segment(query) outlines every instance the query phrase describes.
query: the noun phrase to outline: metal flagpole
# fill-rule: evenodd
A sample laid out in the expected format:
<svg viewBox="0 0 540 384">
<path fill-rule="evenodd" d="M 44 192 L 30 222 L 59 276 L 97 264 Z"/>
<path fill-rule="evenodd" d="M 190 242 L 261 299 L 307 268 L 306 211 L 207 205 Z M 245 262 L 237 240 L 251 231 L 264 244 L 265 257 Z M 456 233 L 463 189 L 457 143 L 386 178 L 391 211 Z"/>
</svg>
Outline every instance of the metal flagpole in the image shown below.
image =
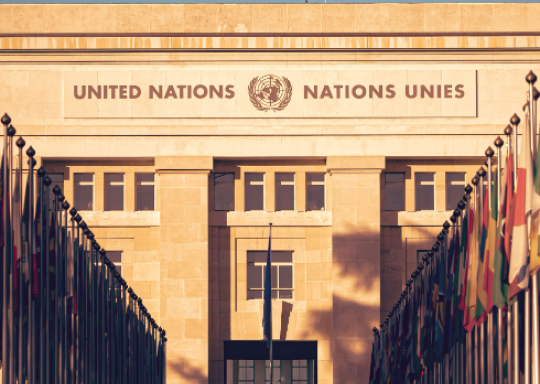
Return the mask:
<svg viewBox="0 0 540 384">
<path fill-rule="evenodd" d="M 532 276 L 531 282 L 532 298 L 532 319 L 535 319 L 532 323 L 532 384 L 540 384 L 540 348 L 539 344 L 540 330 L 540 325 L 538 320 L 540 316 L 540 312 L 538 300 L 538 275 L 537 273 Z M 537 101 L 540 96 L 539 92 L 534 86 L 532 89 L 533 94 L 532 111 L 533 133 L 534 142 L 533 145 L 537 144 L 536 136 L 537 132 L 536 123 L 537 125 Z M 535 155 L 538 156 L 538 148 L 535 146 Z"/>
<path fill-rule="evenodd" d="M 487 317 L 487 357 L 486 361 L 487 369 L 487 380 L 488 384 L 494 384 L 494 377 L 493 370 L 494 366 L 493 351 L 493 338 L 494 316 L 492 311 L 490 309 L 490 312 L 486 313 Z M 487 187 L 488 201 L 488 215 L 491 208 L 493 198 L 491 194 L 492 182 L 492 157 L 494 153 L 493 149 L 490 147 L 484 152 L 487 157 L 487 171 L 488 183 Z M 488 279 L 487 275 L 483 278 Z M 487 263 L 490 261 L 486 260 L 484 261 Z M 493 255 L 489 255 L 489 257 L 493 257 Z"/>
<path fill-rule="evenodd" d="M 36 208 L 40 210 L 39 236 L 40 240 L 39 245 L 39 255 L 40 267 L 38 276 L 39 314 L 39 363 L 39 383 L 41 384 L 45 382 L 45 376 L 44 361 L 45 357 L 44 344 L 44 335 L 45 337 L 44 326 L 46 321 L 45 316 L 43 293 L 45 279 L 44 278 L 45 269 L 44 260 L 45 245 L 44 238 L 44 224 L 45 218 L 44 209 L 45 205 L 44 196 L 44 186 L 43 179 L 46 174 L 44 167 L 40 167 L 37 173 L 39 180 L 39 195 L 38 193 L 40 205 Z"/>
<path fill-rule="evenodd" d="M 64 229 L 63 266 L 63 305 L 64 309 L 63 313 L 64 323 L 64 341 L 63 345 L 64 353 L 64 368 L 63 383 L 69 383 L 70 377 L 70 358 L 68 341 L 69 331 L 68 323 L 69 325 L 71 322 L 71 315 L 68 308 L 68 249 L 69 245 L 68 232 L 68 211 L 70 204 L 64 198 L 62 203 L 64 223 Z"/>
<path fill-rule="evenodd" d="M 34 348 L 34 330 L 35 326 L 33 293 L 34 253 L 34 227 L 33 223 L 34 219 L 34 175 L 33 173 L 36 162 L 34 158 L 35 152 L 31 145 L 26 152 L 29 159 L 28 163 L 29 165 L 28 179 L 29 177 L 29 201 L 26 203 L 29 205 L 28 230 L 28 261 L 29 284 L 28 301 L 28 309 L 29 313 L 28 318 L 28 347 L 28 364 L 27 368 L 28 382 L 30 384 L 34 384 L 35 372 L 34 365 L 35 361 Z"/>
<path fill-rule="evenodd" d="M 497 368 L 496 370 L 499 384 L 503 384 L 503 329 L 502 325 L 503 321 L 503 312 L 502 308 L 497 308 Z M 497 202 L 500 207 L 501 202 L 500 198 L 501 194 L 501 148 L 504 143 L 500 137 L 497 137 L 494 143 L 497 149 Z"/>
<path fill-rule="evenodd" d="M 10 222 L 9 216 L 8 190 L 9 186 L 8 177 L 12 177 L 8 171 L 8 139 L 7 128 L 12 119 L 5 113 L 1 119 L 4 129 L 3 168 L 3 173 L 2 177 L 3 181 L 2 195 L 3 213 L 3 259 L 2 263 L 3 269 L 3 278 L 2 282 L 3 286 L 2 325 L 2 360 L 3 364 L 2 371 L 2 383 L 8 383 L 9 371 L 7 362 L 8 362 L 8 316 L 7 306 L 8 300 L 8 265 L 7 261 L 10 254 L 8 244 L 9 230 L 7 223 Z M 11 314 L 13 311 L 13 307 L 11 307 Z M 11 360 L 14 358 L 12 354 Z"/>
<path fill-rule="evenodd" d="M 18 193 L 20 206 L 19 213 L 19 223 L 20 227 L 19 230 L 21 250 L 18 250 L 18 258 L 12 262 L 18 263 L 18 280 L 16 290 L 14 284 L 14 290 L 18 295 L 18 341 L 18 378 L 19 382 L 23 382 L 23 336 L 23 292 L 22 288 L 23 284 L 23 269 L 22 265 L 23 261 L 23 246 L 22 236 L 23 232 L 22 217 L 22 203 L 23 199 L 22 188 L 22 158 L 23 154 L 22 149 L 24 147 L 25 143 L 21 136 L 16 143 L 19 149 L 19 178 Z"/>
<path fill-rule="evenodd" d="M 481 324 L 479 327 L 477 323 L 478 348 L 479 358 L 480 359 L 479 366 L 480 384 L 485 384 L 485 340 L 484 336 L 485 330 L 485 325 Z M 479 199 L 480 200 L 479 207 L 480 214 L 479 218 L 482 220 L 484 213 L 484 191 L 483 191 L 486 172 L 483 167 L 477 171 L 477 175 L 480 177 L 479 188 L 480 192 Z M 487 190 L 489 190 L 489 186 L 488 184 Z M 481 257 L 481 255 L 478 256 Z"/>
<path fill-rule="evenodd" d="M 8 175 L 4 182 L 5 193 L 4 195 L 7 205 L 4 214 L 7 234 L 9 233 L 8 237 L 4 239 L 6 247 L 5 259 L 8 266 L 6 273 L 9 278 L 5 283 L 8 288 L 4 291 L 6 295 L 9 295 L 9 323 L 9 328 L 6 329 L 8 336 L 6 340 L 6 348 L 9 348 L 9 354 L 6 361 L 6 372 L 11 382 L 15 382 L 15 362 L 16 352 L 15 348 L 16 342 L 15 326 L 14 301 L 15 300 L 13 288 L 14 284 L 13 247 L 13 240 L 12 236 L 13 226 L 13 206 L 10 213 L 10 204 L 12 204 L 12 199 L 7 197 L 13 196 L 12 190 L 13 186 L 13 148 L 14 135 L 16 132 L 15 128 L 10 124 L 7 129 L 8 141 L 9 146 L 6 153 L 4 168 Z M 8 304 L 6 301 L 6 307 Z"/>
<path fill-rule="evenodd" d="M 58 341 L 59 331 L 59 323 L 58 325 L 59 317 L 59 303 L 58 294 L 60 285 L 59 280 L 60 265 L 59 258 L 60 260 L 59 250 L 60 252 L 59 241 L 61 235 L 58 223 L 59 221 L 58 215 L 59 209 L 59 201 L 58 196 L 60 193 L 60 189 L 57 185 L 52 189 L 55 196 L 53 213 L 53 217 L 55 230 L 55 265 L 54 269 L 55 273 L 55 281 L 53 299 L 54 312 L 53 314 L 54 328 L 53 351 L 53 360 L 54 384 L 59 384 L 59 345 Z"/>
</svg>

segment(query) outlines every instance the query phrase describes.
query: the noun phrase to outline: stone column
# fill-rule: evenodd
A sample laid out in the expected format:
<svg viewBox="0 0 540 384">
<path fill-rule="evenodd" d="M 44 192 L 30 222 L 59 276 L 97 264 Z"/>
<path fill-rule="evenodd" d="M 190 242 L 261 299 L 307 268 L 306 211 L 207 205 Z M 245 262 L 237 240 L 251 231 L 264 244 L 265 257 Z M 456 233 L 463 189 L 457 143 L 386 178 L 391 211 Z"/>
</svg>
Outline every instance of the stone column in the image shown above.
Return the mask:
<svg viewBox="0 0 540 384">
<path fill-rule="evenodd" d="M 378 326 L 380 315 L 380 187 L 381 171 L 385 166 L 385 157 L 328 157 L 327 168 L 331 178 L 333 263 L 333 340 L 332 345 L 333 383 L 368 382 L 373 326 Z M 319 377 L 324 373 L 320 372 Z"/>
<path fill-rule="evenodd" d="M 160 179 L 160 198 L 161 202 L 160 219 L 160 287 L 161 325 L 167 330 L 167 382 L 208 383 L 208 337 L 209 329 L 208 306 L 208 264 L 209 260 L 208 207 L 209 174 L 213 168 L 213 157 L 187 156 L 185 157 L 155 157 L 155 167 Z"/>
</svg>

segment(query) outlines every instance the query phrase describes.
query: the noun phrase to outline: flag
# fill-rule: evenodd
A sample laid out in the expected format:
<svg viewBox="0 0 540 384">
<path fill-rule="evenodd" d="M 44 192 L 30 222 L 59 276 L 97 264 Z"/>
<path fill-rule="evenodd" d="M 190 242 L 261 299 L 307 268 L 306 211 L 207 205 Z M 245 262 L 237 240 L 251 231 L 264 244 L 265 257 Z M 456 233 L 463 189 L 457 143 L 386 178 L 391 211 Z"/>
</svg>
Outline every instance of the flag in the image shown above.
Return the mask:
<svg viewBox="0 0 540 384">
<path fill-rule="evenodd" d="M 510 284 L 509 293 L 509 297 L 512 298 L 522 290 L 527 288 L 529 283 L 529 260 L 528 227 L 532 206 L 533 178 L 530 144 L 529 135 L 529 130 L 527 125 L 522 141 L 519 161 L 518 178 L 516 194 L 513 204 L 513 212 L 514 216 L 512 238 L 510 263 L 509 278 Z"/>
<path fill-rule="evenodd" d="M 271 289 L 271 227 L 270 225 L 269 240 L 267 258 L 266 268 L 265 275 L 264 298 L 264 317 L 263 319 L 264 335 L 267 341 L 267 348 L 271 347 L 272 334 L 271 321 L 271 314 L 272 310 L 271 305 L 272 294 Z"/>
<path fill-rule="evenodd" d="M 477 324 L 481 324 L 485 321 L 487 304 L 487 292 L 485 289 L 486 285 L 485 280 L 485 276 L 486 260 L 485 255 L 487 235 L 488 234 L 489 212 L 488 189 L 487 187 L 484 196 L 482 211 L 482 221 L 481 234 L 478 257 L 477 282 L 477 287 L 476 294 L 477 298 L 476 309 L 476 316 Z"/>
<path fill-rule="evenodd" d="M 493 307 L 493 290 L 494 268 L 494 260 L 497 247 L 497 212 L 498 208 L 497 185 L 498 185 L 497 172 L 493 172 L 493 183 L 491 187 L 491 205 L 489 209 L 488 236 L 487 234 L 485 257 L 484 282 L 483 290 L 487 293 L 487 303 L 486 312 L 490 313 Z"/>
<path fill-rule="evenodd" d="M 13 276 L 12 280 L 13 284 L 13 305 L 15 314 L 18 314 L 19 306 L 19 291 L 21 282 L 19 280 L 20 275 L 19 271 L 23 249 L 22 251 L 21 214 L 22 209 L 21 206 L 22 202 L 21 189 L 20 170 L 17 170 L 15 178 L 12 207 L 13 207 L 13 227 L 12 231 L 13 235 Z"/>
<path fill-rule="evenodd" d="M 499 213 L 497 219 L 497 229 L 496 250 L 494 255 L 493 272 L 492 300 L 494 305 L 501 309 L 505 306 L 508 299 L 508 260 L 505 245 L 507 222 L 507 208 L 508 198 L 512 193 L 512 173 L 511 156 L 508 160 L 509 167 L 507 166 L 501 173 L 501 200 L 499 203 Z"/>
<path fill-rule="evenodd" d="M 463 320 L 464 328 L 469 332 L 471 332 L 475 324 L 476 304 L 477 300 L 476 296 L 477 282 L 477 272 L 478 236 L 480 219 L 478 209 L 476 202 L 476 196 L 471 196 L 469 204 L 469 217 L 468 228 L 467 259 L 466 264 L 463 302 L 464 314 Z"/>
<path fill-rule="evenodd" d="M 536 146 L 537 149 L 535 154 L 533 174 L 534 176 L 534 188 L 532 192 L 532 208 L 531 217 L 530 242 L 530 274 L 535 275 L 540 267 L 540 252 L 538 244 L 539 244 L 539 225 L 540 203 L 540 155 L 538 149 L 538 142 Z M 540 144 L 540 135 L 537 140 Z"/>
</svg>

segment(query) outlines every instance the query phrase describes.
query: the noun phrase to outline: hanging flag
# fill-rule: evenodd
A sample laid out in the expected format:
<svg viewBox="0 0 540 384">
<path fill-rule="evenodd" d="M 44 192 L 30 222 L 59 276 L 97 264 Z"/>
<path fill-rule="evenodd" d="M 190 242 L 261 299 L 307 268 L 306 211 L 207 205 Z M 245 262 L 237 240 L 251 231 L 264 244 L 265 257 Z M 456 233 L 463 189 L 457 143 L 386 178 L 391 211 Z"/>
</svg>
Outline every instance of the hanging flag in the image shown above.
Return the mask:
<svg viewBox="0 0 540 384">
<path fill-rule="evenodd" d="M 456 259 L 457 267 L 457 271 L 455 277 L 455 287 L 454 306 L 456 307 L 455 324 L 455 330 L 456 338 L 461 341 L 461 337 L 464 333 L 463 328 L 463 322 L 465 307 L 465 284 L 467 260 L 467 251 L 469 219 L 469 213 L 467 208 L 461 224 L 459 254 L 457 261 Z"/>
<path fill-rule="evenodd" d="M 496 240 L 497 238 L 497 211 L 498 207 L 497 194 L 497 187 L 498 183 L 497 176 L 497 172 L 495 171 L 492 178 L 494 183 L 491 186 L 491 204 L 489 208 L 489 212 L 488 233 L 486 241 L 484 269 L 484 278 L 483 291 L 486 292 L 487 300 L 486 313 L 490 313 L 493 306 L 493 289 L 494 267 L 494 256 L 497 246 Z"/>
<path fill-rule="evenodd" d="M 15 178 L 12 207 L 13 211 L 13 231 L 12 229 L 13 237 L 13 275 L 12 279 L 13 287 L 13 301 L 14 313 L 18 316 L 19 306 L 19 291 L 21 282 L 19 280 L 20 275 L 19 270 L 21 266 L 21 260 L 23 252 L 22 247 L 21 220 L 21 213 L 22 209 L 21 206 L 22 202 L 20 190 L 21 188 L 20 171 L 17 170 Z"/>
<path fill-rule="evenodd" d="M 507 198 L 511 191 L 512 179 L 508 180 L 508 176 L 512 177 L 512 169 L 508 167 L 501 171 L 501 200 L 499 204 L 499 212 L 497 220 L 497 229 L 496 250 L 494 255 L 493 272 L 492 301 L 494 305 L 501 309 L 505 306 L 508 299 L 508 260 L 506 252 L 505 243 L 506 228 Z M 511 156 L 507 161 L 511 164 Z"/>
<path fill-rule="evenodd" d="M 271 315 L 272 308 L 271 307 L 272 292 L 271 287 L 271 224 L 270 227 L 268 248 L 266 268 L 265 275 L 264 298 L 264 315 L 263 319 L 264 335 L 267 341 L 267 348 L 271 347 L 272 336 Z"/>
<path fill-rule="evenodd" d="M 535 275 L 540 267 L 539 231 L 540 201 L 540 154 L 538 150 L 538 143 L 540 143 L 540 134 L 538 137 L 538 142 L 536 146 L 537 149 L 534 157 L 534 167 L 533 171 L 534 179 L 534 188 L 532 192 L 532 203 L 531 222 L 530 237 L 529 235 L 530 243 L 530 274 Z"/>
<path fill-rule="evenodd" d="M 477 200 L 476 196 L 471 195 L 469 204 L 470 208 L 469 215 L 469 229 L 468 238 L 467 261 L 465 275 L 465 281 L 463 302 L 464 312 L 463 324 L 465 329 L 469 332 L 471 332 L 475 324 L 476 304 L 477 300 L 476 296 L 477 284 L 478 237 L 480 222 Z"/>
<path fill-rule="evenodd" d="M 520 152 L 517 188 L 515 198 L 513 202 L 513 211 L 514 215 L 509 276 L 510 285 L 509 290 L 509 298 L 513 298 L 518 293 L 522 290 L 527 288 L 529 284 L 529 263 L 528 222 L 530 218 L 532 203 L 533 181 L 532 164 L 528 125 L 524 132 Z"/>
<path fill-rule="evenodd" d="M 477 289 L 476 294 L 477 298 L 476 311 L 476 316 L 477 324 L 482 324 L 485 320 L 486 316 L 487 298 L 485 275 L 486 264 L 485 255 L 487 235 L 488 231 L 489 215 L 488 187 L 486 188 L 483 201 L 482 218 L 482 222 L 479 252 L 478 254 L 477 285 Z"/>
</svg>

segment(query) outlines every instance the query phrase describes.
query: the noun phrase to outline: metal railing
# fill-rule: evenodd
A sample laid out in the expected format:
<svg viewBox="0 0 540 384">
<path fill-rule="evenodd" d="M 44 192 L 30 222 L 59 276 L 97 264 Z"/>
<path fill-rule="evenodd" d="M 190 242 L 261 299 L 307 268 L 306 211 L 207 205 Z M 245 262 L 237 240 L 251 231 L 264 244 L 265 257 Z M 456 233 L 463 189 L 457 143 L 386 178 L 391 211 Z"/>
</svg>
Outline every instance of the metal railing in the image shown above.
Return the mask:
<svg viewBox="0 0 540 384">
<path fill-rule="evenodd" d="M 8 115 L 4 114 L 0 121 L 4 127 L 4 146 L 1 168 L 1 224 L 0 243 L 2 247 L 1 304 L 2 383 L 55 384 L 86 384 L 91 383 L 124 384 L 162 384 L 166 382 L 166 365 L 165 330 L 158 326 L 142 302 L 118 272 L 75 207 L 71 208 L 58 186 L 53 185 L 43 166 L 36 171 L 35 151 L 30 146 L 26 151 L 28 169 L 25 188 L 23 190 L 23 150 L 26 144 L 21 136 L 15 141 L 15 130 Z M 13 144 L 18 148 L 18 165 L 13 155 Z"/>
</svg>

